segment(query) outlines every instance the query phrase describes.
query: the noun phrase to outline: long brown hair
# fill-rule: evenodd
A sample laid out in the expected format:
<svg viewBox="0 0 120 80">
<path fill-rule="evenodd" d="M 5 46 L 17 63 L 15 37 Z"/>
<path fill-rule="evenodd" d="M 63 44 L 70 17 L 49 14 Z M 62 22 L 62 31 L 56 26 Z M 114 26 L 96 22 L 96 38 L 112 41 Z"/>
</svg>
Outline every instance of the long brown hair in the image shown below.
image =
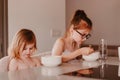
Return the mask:
<svg viewBox="0 0 120 80">
<path fill-rule="evenodd" d="M 91 30 L 92 28 L 92 21 L 89 19 L 84 11 L 85 10 L 77 10 L 74 15 L 71 21 L 71 23 L 69 27 L 67 28 L 64 36 L 67 37 L 69 34 L 70 28 L 73 27 L 73 29 L 87 29 Z"/>
</svg>

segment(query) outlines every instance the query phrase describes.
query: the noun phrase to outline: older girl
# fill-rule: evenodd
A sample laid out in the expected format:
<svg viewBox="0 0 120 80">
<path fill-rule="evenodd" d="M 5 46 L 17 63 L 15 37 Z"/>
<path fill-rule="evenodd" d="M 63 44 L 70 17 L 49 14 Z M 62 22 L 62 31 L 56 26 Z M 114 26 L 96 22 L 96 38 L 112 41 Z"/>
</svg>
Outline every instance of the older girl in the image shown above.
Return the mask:
<svg viewBox="0 0 120 80">
<path fill-rule="evenodd" d="M 91 20 L 87 17 L 86 13 L 82 10 L 77 10 L 74 15 L 69 28 L 67 29 L 65 34 L 64 36 L 59 38 L 60 39 L 57 39 L 53 47 L 52 51 L 52 55 L 61 55 L 63 59 L 63 62 L 65 62 L 73 59 L 80 55 L 87 55 L 91 53 L 92 51 L 93 53 L 93 49 L 89 47 L 86 47 L 80 48 L 80 46 L 84 41 L 90 37 L 90 34 L 89 34 L 92 29 L 92 24 Z"/>
</svg>

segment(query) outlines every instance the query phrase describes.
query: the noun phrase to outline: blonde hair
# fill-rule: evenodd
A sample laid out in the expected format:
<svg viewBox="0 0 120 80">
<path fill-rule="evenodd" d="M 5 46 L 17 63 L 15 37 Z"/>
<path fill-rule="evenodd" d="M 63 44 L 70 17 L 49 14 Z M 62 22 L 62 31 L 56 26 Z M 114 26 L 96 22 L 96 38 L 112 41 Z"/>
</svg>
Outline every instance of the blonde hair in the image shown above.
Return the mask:
<svg viewBox="0 0 120 80">
<path fill-rule="evenodd" d="M 27 45 L 25 44 L 30 44 L 34 43 L 34 45 L 35 51 L 37 49 L 36 44 L 36 38 L 34 33 L 33 32 L 33 31 L 26 29 L 22 29 L 16 33 L 13 39 L 11 44 L 8 49 L 8 55 L 12 58 L 19 58 L 20 56 L 20 55 L 19 51 L 25 49 L 23 48 Z"/>
</svg>

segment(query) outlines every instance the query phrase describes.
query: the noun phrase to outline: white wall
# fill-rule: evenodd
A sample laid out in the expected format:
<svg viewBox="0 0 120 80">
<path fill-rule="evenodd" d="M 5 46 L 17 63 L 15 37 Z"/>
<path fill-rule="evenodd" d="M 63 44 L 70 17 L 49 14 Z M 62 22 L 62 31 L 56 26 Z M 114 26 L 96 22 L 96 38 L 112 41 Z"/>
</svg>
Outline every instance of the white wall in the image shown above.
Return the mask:
<svg viewBox="0 0 120 80">
<path fill-rule="evenodd" d="M 86 41 L 86 43 L 91 44 L 98 44 L 100 39 L 102 38 L 106 39 L 108 44 L 111 45 L 120 45 L 120 0 L 66 0 L 66 24 L 68 25 L 70 21 L 71 17 L 75 11 L 75 10 L 80 9 L 84 10 L 87 14 L 90 19 L 92 20 L 93 24 L 92 38 L 90 38 L 90 39 Z"/>
<path fill-rule="evenodd" d="M 57 37 L 58 37 L 64 32 L 65 28 L 65 0 L 8 0 L 8 25 L 9 39 L 9 43 L 11 43 L 11 41 L 14 35 L 19 29 L 24 28 L 32 29 L 34 32 L 37 38 L 38 49 L 38 53 L 41 52 L 47 51 L 51 50 L 54 43 Z M 52 37 L 51 34 L 51 30 L 55 31 L 55 33 Z"/>
</svg>

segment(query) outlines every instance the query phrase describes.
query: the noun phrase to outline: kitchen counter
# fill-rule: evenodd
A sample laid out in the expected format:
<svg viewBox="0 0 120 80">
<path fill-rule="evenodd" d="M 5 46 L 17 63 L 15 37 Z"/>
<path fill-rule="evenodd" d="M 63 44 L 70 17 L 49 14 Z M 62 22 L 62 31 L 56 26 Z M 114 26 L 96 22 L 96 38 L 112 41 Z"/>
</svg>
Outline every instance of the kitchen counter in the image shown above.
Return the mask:
<svg viewBox="0 0 120 80">
<path fill-rule="evenodd" d="M 96 67 L 104 63 L 104 64 L 119 65 L 119 62 L 118 57 L 108 57 L 108 59 L 107 60 L 103 62 L 99 61 L 89 62 L 81 60 L 73 60 L 67 63 L 64 63 L 57 67 L 48 67 L 42 66 L 34 68 L 26 69 L 17 71 L 13 71 L 5 72 L 0 73 L 0 80 L 100 80 L 98 79 L 87 78 L 81 77 L 77 77 L 65 75 L 62 74 L 66 73 L 82 69 L 93 68 L 91 67 Z"/>
</svg>

